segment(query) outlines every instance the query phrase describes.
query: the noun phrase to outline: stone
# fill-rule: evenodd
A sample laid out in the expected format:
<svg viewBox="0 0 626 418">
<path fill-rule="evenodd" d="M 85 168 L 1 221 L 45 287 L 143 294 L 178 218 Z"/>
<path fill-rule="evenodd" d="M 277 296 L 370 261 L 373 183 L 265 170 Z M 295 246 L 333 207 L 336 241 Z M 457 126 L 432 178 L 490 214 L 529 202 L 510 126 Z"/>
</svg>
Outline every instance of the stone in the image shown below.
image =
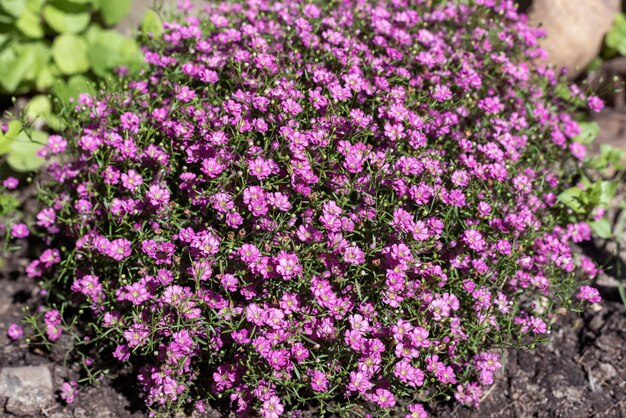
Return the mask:
<svg viewBox="0 0 626 418">
<path fill-rule="evenodd" d="M 10 367 L 3 368 L 0 372 L 0 397 L 8 399 L 5 407 L 6 411 L 18 416 L 33 416 L 38 415 L 52 404 L 54 400 L 54 395 L 51 375 L 48 367 L 41 365 L 42 366 Z"/>
</svg>

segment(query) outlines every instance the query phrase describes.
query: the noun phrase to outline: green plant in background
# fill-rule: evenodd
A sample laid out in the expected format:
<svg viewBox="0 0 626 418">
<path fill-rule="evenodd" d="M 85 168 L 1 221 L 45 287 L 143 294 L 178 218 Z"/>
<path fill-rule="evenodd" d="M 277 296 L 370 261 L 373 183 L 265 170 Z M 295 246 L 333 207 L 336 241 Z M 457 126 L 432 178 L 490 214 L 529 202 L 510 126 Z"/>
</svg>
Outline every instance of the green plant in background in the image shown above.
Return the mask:
<svg viewBox="0 0 626 418">
<path fill-rule="evenodd" d="M 626 56 L 626 16 L 623 12 L 616 16 L 611 29 L 606 36 L 604 49 L 602 54 L 605 58 L 609 58 L 618 55 Z"/>
<path fill-rule="evenodd" d="M 597 237 L 605 239 L 613 238 L 613 234 L 610 222 L 605 214 L 618 188 L 618 180 L 609 178 L 611 173 L 623 172 L 626 167 L 623 162 L 624 151 L 606 144 L 601 144 L 599 154 L 587 157 L 587 167 L 593 171 L 589 176 L 583 173 L 577 186 L 569 188 L 558 196 L 559 200 L 572 210 L 571 218 L 581 218 L 587 222 Z M 599 125 L 595 122 L 579 122 L 582 132 L 573 140 L 587 147 L 591 145 L 599 133 Z M 593 182 L 589 177 L 598 178 Z"/>
<path fill-rule="evenodd" d="M 110 28 L 124 19 L 132 7 L 132 0 L 0 0 L 0 66 L 2 74 L 0 78 L 0 96 L 22 95 L 28 97 L 29 101 L 25 108 L 25 118 L 35 128 L 30 134 L 15 129 L 14 123 L 10 133 L 0 135 L 0 154 L 8 154 L 7 162 L 15 171 L 28 171 L 38 168 L 42 161 L 35 154 L 48 137 L 41 129 L 44 125 L 53 130 L 62 130 L 64 126 L 55 112 L 49 93 L 67 103 L 83 92 L 93 92 L 95 83 L 111 74 L 115 68 L 123 66 L 132 71 L 138 70 L 143 64 L 140 48 L 134 39 Z"/>
</svg>

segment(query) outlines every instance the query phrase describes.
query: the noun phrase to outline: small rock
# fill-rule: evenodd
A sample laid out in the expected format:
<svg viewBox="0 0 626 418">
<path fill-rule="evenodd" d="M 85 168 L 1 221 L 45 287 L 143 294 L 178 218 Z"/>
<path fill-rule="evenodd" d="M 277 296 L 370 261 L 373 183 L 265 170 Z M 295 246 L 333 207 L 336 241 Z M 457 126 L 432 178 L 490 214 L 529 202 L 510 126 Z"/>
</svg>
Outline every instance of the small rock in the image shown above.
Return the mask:
<svg viewBox="0 0 626 418">
<path fill-rule="evenodd" d="M 600 363 L 599 367 L 598 380 L 602 383 L 608 381 L 614 377 L 618 375 L 616 370 L 611 364 L 607 363 Z"/>
<path fill-rule="evenodd" d="M 49 418 L 72 418 L 72 414 L 68 412 L 64 411 L 62 412 L 56 412 L 49 415 Z"/>
<path fill-rule="evenodd" d="M 594 315 L 594 316 L 591 320 L 588 325 L 589 329 L 590 329 L 595 332 L 599 330 L 604 325 L 605 321 L 602 315 L 598 314 L 599 315 Z"/>
<path fill-rule="evenodd" d="M 8 398 L 5 408 L 8 412 L 20 416 L 28 416 L 39 415 L 41 411 L 49 406 L 53 401 L 53 388 L 51 375 L 49 369 L 45 366 L 29 366 L 25 367 L 11 367 L 3 368 L 0 372 L 0 397 Z"/>
<path fill-rule="evenodd" d="M 100 408 L 100 407 L 95 410 L 88 411 L 80 407 L 74 408 L 73 417 L 76 418 L 115 418 L 115 414 L 109 410 L 105 408 Z"/>
<path fill-rule="evenodd" d="M 4 292 L 0 292 L 0 315 L 6 313 L 11 305 L 11 299 L 8 295 L 8 293 L 3 291 Z"/>
</svg>

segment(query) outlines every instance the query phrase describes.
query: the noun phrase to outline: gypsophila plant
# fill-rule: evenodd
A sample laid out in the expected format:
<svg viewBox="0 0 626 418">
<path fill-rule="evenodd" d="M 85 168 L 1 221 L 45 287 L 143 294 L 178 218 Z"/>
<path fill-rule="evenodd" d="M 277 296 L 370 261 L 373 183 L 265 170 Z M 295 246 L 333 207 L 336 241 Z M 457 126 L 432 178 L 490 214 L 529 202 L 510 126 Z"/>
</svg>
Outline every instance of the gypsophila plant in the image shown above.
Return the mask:
<svg viewBox="0 0 626 418">
<path fill-rule="evenodd" d="M 50 136 L 44 154 L 52 156 L 40 196 L 47 207 L 37 214 L 36 224 L 49 246 L 26 270 L 49 291 L 49 304 L 41 318 L 42 331 L 51 342 L 65 334 L 64 317 L 74 320 L 90 377 L 102 370 L 135 366 L 147 407 L 154 413 L 206 408 L 207 402 L 222 398 L 241 416 L 254 413 L 267 418 L 334 412 L 340 415 L 424 417 L 428 401 L 452 396 L 462 404 L 476 406 L 501 365 L 501 349 L 531 347 L 546 337 L 556 307 L 579 308 L 584 301 L 599 302 L 598 291 L 581 283 L 597 273 L 593 262 L 572 252 L 568 244 L 590 238 L 590 227 L 584 222 L 566 222 L 575 214 L 556 198 L 573 184 L 581 159 L 580 145 L 571 141 L 581 130 L 568 113 L 589 101 L 575 86 L 562 95 L 564 82 L 553 69 L 532 63 L 545 55 L 536 43 L 541 31 L 529 27 L 511 1 L 477 0 L 470 2 L 249 0 L 206 5 L 202 13 L 165 24 L 163 35 L 143 39 L 148 69 L 139 77 L 108 88 L 96 96 L 81 95 L 67 134 Z"/>
</svg>

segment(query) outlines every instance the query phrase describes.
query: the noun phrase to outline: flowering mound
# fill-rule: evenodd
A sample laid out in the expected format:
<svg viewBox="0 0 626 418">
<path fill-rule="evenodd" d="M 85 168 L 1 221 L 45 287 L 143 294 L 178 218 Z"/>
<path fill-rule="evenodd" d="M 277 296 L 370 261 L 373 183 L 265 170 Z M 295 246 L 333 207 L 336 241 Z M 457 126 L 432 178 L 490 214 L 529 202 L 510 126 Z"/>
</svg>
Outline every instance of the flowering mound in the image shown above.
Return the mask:
<svg viewBox="0 0 626 418">
<path fill-rule="evenodd" d="M 374 3 L 358 1 L 318 2 L 253 0 L 208 6 L 200 16 L 165 25 L 163 37 L 145 40 L 148 69 L 143 75 L 97 97 L 82 96 L 74 114 L 75 126 L 64 138 L 53 135 L 43 153 L 51 158 L 42 198 L 48 205 L 36 218 L 51 245 L 27 270 L 49 287 L 51 306 L 44 318 L 46 337 L 55 341 L 64 331 L 63 318 L 77 313 L 87 353 L 102 353 L 87 362 L 92 376 L 110 352 L 119 366 L 135 364 L 146 403 L 152 410 L 204 409 L 208 399 L 229 399 L 239 416 L 255 412 L 267 418 L 304 411 L 424 417 L 424 402 L 448 393 L 464 404 L 475 405 L 501 365 L 498 348 L 532 346 L 547 332 L 551 309 L 570 305 L 572 295 L 596 302 L 598 293 L 587 285 L 577 290 L 576 277 L 594 275 L 594 264 L 571 253 L 568 243 L 590 237 L 585 223 L 566 224 L 565 208 L 555 197 L 569 184 L 562 167 L 585 153 L 571 140 L 580 130 L 566 112 L 587 100 L 575 87 L 567 90 L 552 70 L 531 63 L 543 54 L 536 44 L 537 31 L 528 27 L 509 1 L 442 2 L 393 0 Z"/>
</svg>

